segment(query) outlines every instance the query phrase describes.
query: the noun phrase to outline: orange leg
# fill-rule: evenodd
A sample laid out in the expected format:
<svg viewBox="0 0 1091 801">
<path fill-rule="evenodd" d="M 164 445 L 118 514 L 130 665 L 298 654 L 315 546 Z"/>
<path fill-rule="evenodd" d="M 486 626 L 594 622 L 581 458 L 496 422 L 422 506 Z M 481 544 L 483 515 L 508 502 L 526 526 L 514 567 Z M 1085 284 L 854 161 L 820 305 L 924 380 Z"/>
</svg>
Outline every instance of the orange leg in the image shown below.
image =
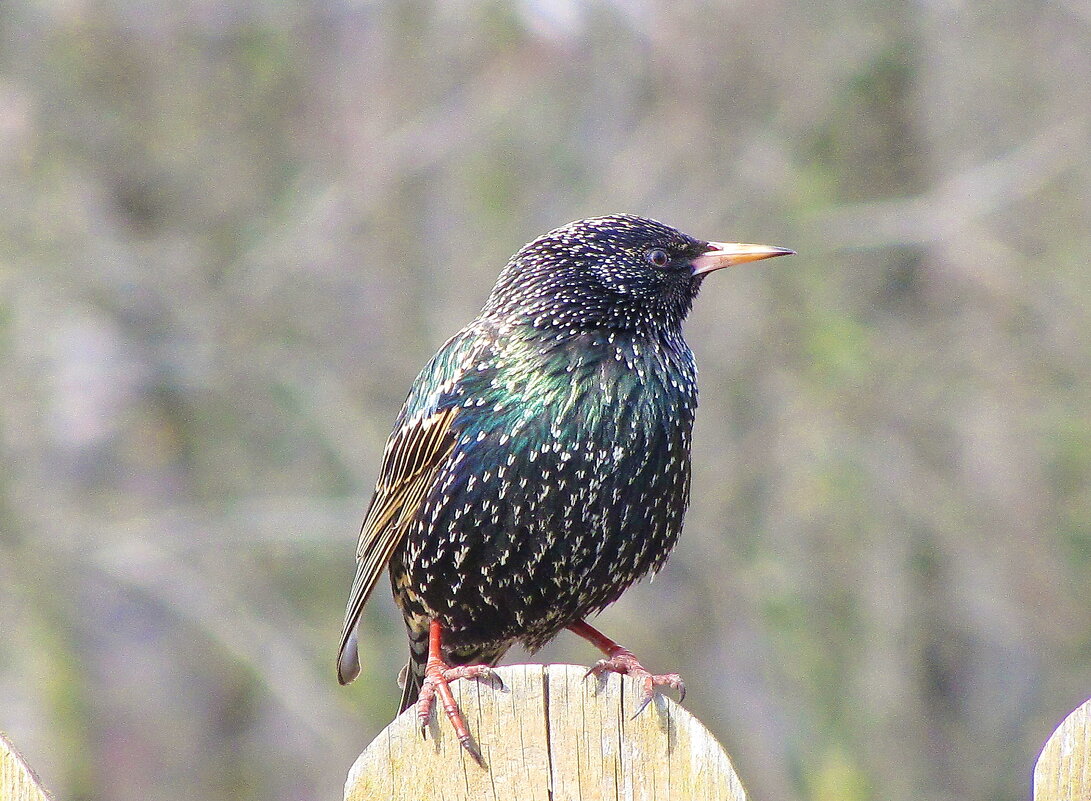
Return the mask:
<svg viewBox="0 0 1091 801">
<path fill-rule="evenodd" d="M 494 675 L 492 668 L 486 665 L 473 665 L 449 666 L 442 659 L 442 627 L 439 621 L 432 620 L 429 629 L 429 647 L 424 679 L 417 702 L 417 713 L 423 735 L 430 719 L 435 698 L 438 694 L 443 709 L 454 729 L 459 742 L 483 768 L 484 762 L 472 739 L 468 729 L 451 691 L 449 683 L 458 679 L 469 678 L 490 677 Z"/>
<path fill-rule="evenodd" d="M 588 670 L 587 675 L 599 675 L 608 671 L 630 676 L 642 682 L 644 690 L 642 700 L 633 717 L 639 714 L 652 700 L 657 686 L 669 686 L 679 691 L 679 702 L 685 698 L 685 686 L 678 673 L 655 675 L 646 670 L 639 662 L 633 653 L 585 622 L 580 621 L 567 626 L 569 630 L 588 641 L 605 654 L 605 658 L 600 660 Z"/>
</svg>

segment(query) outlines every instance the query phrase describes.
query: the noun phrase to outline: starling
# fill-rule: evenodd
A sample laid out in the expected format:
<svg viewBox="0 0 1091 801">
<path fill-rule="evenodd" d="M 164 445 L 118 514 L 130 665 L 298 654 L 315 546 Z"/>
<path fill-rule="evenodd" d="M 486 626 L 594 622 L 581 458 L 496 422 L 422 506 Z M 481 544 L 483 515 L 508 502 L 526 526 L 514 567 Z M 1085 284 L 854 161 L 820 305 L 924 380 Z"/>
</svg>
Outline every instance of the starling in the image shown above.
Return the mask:
<svg viewBox="0 0 1091 801">
<path fill-rule="evenodd" d="M 677 674 L 652 675 L 627 651 L 585 621 L 614 601 L 630 584 L 662 566 L 679 536 L 690 488 L 690 440 L 697 399 L 696 367 L 681 327 L 707 273 L 723 267 L 793 253 L 783 248 L 699 240 L 654 220 L 627 214 L 573 221 L 527 244 L 507 263 L 479 316 L 442 346 L 414 382 L 385 448 L 376 487 L 363 523 L 338 656 L 338 680 L 345 685 L 358 675 L 357 629 L 361 611 L 385 567 L 408 632 L 409 660 L 403 675 L 402 712 L 416 702 L 422 727 L 427 724 L 437 694 L 462 744 L 480 760 L 448 685 L 454 679 L 485 676 L 516 641 L 534 652 L 565 627 L 588 640 L 606 655 L 589 672 L 617 671 L 643 681 L 645 706 L 659 685 L 685 690 Z"/>
</svg>

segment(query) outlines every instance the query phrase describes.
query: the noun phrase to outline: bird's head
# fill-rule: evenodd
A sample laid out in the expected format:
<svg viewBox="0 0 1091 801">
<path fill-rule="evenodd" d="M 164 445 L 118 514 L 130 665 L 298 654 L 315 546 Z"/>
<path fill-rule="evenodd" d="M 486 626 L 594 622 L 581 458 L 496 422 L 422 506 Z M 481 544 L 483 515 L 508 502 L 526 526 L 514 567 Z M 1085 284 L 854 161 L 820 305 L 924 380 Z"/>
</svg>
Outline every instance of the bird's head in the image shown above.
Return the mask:
<svg viewBox="0 0 1091 801">
<path fill-rule="evenodd" d="M 786 249 L 756 245 L 712 242 L 695 238 L 657 221 L 630 215 L 613 215 L 576 221 L 555 229 L 524 246 L 508 263 L 499 278 L 482 313 L 486 315 L 547 329 L 577 333 L 590 329 L 654 331 L 681 326 L 706 274 L 726 266 L 793 253 Z"/>
</svg>

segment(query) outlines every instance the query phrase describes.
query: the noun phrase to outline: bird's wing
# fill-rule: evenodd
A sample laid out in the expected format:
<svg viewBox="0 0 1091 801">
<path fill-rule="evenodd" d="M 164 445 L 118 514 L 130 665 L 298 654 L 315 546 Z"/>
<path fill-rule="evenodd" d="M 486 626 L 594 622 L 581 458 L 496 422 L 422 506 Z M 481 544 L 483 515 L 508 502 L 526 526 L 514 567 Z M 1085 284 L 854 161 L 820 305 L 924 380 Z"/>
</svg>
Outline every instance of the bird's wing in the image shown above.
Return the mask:
<svg viewBox="0 0 1091 801">
<path fill-rule="evenodd" d="M 350 593 L 343 626 L 338 657 L 338 677 L 341 684 L 350 683 L 360 671 L 356 643 L 356 627 L 363 607 L 404 534 L 406 527 L 430 488 L 440 466 L 454 448 L 457 437 L 451 426 L 459 407 L 451 406 L 407 422 L 399 427 L 387 442 L 375 491 L 364 519 L 357 551 L 357 569 Z"/>
</svg>

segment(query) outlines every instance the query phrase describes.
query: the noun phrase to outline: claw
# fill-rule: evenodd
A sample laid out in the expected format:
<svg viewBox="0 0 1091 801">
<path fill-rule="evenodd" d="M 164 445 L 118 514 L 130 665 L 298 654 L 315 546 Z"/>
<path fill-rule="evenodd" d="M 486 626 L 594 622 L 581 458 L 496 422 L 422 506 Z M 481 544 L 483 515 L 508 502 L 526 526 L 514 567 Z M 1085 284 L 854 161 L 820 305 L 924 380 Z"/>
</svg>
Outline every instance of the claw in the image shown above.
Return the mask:
<svg viewBox="0 0 1091 801">
<path fill-rule="evenodd" d="M 500 681 L 492 668 L 486 665 L 468 665 L 448 666 L 441 657 L 441 627 L 438 621 L 431 621 L 429 642 L 429 654 L 425 671 L 425 677 L 418 695 L 417 714 L 422 736 L 426 738 L 426 731 L 437 695 L 445 713 L 452 725 L 459 743 L 482 768 L 486 767 L 483 757 L 473 741 L 450 687 L 450 683 L 458 679 L 477 678 L 490 678 Z"/>
<path fill-rule="evenodd" d="M 627 649 L 619 648 L 613 655 L 598 661 L 585 675 L 600 675 L 609 671 L 629 676 L 643 683 L 642 699 L 632 718 L 634 718 L 648 706 L 655 696 L 657 687 L 666 686 L 679 690 L 679 701 L 685 698 L 685 685 L 678 674 L 667 674 L 655 675 L 646 670 Z"/>
<path fill-rule="evenodd" d="M 608 671 L 630 676 L 643 683 L 643 692 L 642 699 L 633 717 L 634 718 L 647 707 L 654 697 L 658 686 L 668 686 L 679 691 L 679 703 L 685 698 L 685 686 L 680 676 L 674 673 L 658 675 L 652 674 L 639 663 L 634 654 L 581 620 L 567 627 L 595 645 L 607 655 L 589 668 L 584 678 L 593 675 L 598 676 Z"/>
<path fill-rule="evenodd" d="M 465 740 L 460 737 L 459 741 L 462 746 L 482 769 L 486 769 L 487 767 L 483 757 L 471 738 L 467 735 Z"/>
<path fill-rule="evenodd" d="M 632 720 L 636 719 L 645 708 L 650 704 L 654 697 L 654 692 L 650 694 L 645 693 L 641 702 L 634 713 L 629 719 Z"/>
</svg>

